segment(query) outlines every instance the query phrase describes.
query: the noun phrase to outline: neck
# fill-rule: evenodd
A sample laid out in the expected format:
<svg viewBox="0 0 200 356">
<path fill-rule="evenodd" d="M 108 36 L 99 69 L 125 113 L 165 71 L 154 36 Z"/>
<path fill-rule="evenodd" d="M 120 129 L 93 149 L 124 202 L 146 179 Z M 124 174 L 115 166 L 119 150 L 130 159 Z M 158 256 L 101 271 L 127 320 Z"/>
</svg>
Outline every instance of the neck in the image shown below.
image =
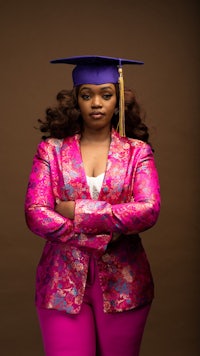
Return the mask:
<svg viewBox="0 0 200 356">
<path fill-rule="evenodd" d="M 110 129 L 100 130 L 91 130 L 85 129 L 82 134 L 81 137 L 81 141 L 86 143 L 105 143 L 110 142 L 110 138 L 111 134 Z"/>
</svg>

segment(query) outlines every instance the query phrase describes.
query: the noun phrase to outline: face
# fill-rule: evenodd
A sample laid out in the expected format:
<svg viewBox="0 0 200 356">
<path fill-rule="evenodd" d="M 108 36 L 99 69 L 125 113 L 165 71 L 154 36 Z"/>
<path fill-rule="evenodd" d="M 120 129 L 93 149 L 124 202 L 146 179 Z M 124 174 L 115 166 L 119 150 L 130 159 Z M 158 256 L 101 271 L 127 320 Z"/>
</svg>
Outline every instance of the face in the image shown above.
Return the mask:
<svg viewBox="0 0 200 356">
<path fill-rule="evenodd" d="M 117 101 L 115 85 L 110 83 L 99 85 L 85 84 L 80 86 L 78 94 L 78 103 L 79 107 L 83 120 L 84 124 L 84 128 L 94 129 L 97 130 L 102 129 L 106 127 L 110 129 L 110 124 L 116 107 Z"/>
</svg>

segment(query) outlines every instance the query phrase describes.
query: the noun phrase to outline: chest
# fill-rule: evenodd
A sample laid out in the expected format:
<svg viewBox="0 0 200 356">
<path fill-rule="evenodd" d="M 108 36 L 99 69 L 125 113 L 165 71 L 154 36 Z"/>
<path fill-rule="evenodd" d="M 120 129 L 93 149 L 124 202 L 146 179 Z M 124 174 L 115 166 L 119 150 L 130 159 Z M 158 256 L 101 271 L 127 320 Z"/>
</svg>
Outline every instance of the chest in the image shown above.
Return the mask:
<svg viewBox="0 0 200 356">
<path fill-rule="evenodd" d="M 108 144 L 103 144 L 105 145 L 81 145 L 80 147 L 82 159 L 83 164 L 86 175 L 90 177 L 96 177 L 105 172 L 106 170 L 107 163 L 108 159 L 109 148 Z"/>
<path fill-rule="evenodd" d="M 91 198 L 89 187 L 87 180 L 87 176 L 92 177 L 96 177 L 105 172 L 98 200 L 104 200 L 113 204 L 127 201 L 131 201 L 133 192 L 133 186 L 135 171 L 135 155 L 129 144 L 124 144 L 115 140 L 111 141 L 110 146 L 98 147 L 97 146 L 92 149 L 87 146 L 81 147 L 79 139 L 70 138 L 65 140 L 62 146 L 59 150 L 54 150 L 52 158 L 50 154 L 52 183 L 54 194 L 64 200 L 89 199 Z"/>
</svg>

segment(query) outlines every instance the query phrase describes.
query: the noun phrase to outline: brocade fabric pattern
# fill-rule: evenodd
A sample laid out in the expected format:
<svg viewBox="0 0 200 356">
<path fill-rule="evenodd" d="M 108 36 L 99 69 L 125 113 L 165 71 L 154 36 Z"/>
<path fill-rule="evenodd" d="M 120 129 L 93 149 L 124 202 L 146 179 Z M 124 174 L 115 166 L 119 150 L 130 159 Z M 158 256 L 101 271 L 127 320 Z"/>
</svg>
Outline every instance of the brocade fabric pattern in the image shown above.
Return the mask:
<svg viewBox="0 0 200 356">
<path fill-rule="evenodd" d="M 48 139 L 40 143 L 34 158 L 26 195 L 25 210 L 27 224 L 32 232 L 46 240 L 43 252 L 37 269 L 36 288 L 36 304 L 40 307 L 64 310 L 68 313 L 76 314 L 80 311 L 85 289 L 90 255 L 95 256 L 98 265 L 99 275 L 103 296 L 105 312 L 116 312 L 132 309 L 151 301 L 154 295 L 153 281 L 148 261 L 138 234 L 150 228 L 156 223 L 160 209 L 160 195 L 158 175 L 151 147 L 147 144 L 139 140 L 122 137 L 113 130 L 111 136 L 111 141 L 106 170 L 102 186 L 97 200 L 92 199 L 87 182 L 80 150 L 80 136 L 76 135 L 65 139 Z M 63 200 L 75 200 L 75 220 L 68 219 L 55 212 L 56 198 Z M 121 235 L 117 240 L 111 241 L 114 233 Z"/>
</svg>

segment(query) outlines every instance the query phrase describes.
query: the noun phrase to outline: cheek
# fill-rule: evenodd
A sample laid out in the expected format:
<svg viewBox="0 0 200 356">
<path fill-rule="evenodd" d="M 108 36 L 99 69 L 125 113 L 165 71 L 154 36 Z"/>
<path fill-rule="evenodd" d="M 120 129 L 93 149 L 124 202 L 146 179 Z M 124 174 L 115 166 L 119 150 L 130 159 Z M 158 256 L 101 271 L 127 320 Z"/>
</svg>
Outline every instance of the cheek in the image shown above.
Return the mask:
<svg viewBox="0 0 200 356">
<path fill-rule="evenodd" d="M 110 106 L 110 111 L 114 113 L 115 110 L 117 106 L 118 105 L 117 100 L 114 100 Z"/>
<path fill-rule="evenodd" d="M 86 102 L 80 101 L 78 101 L 78 105 L 81 113 L 86 111 L 87 110 L 87 106 Z"/>
<path fill-rule="evenodd" d="M 113 101 L 112 103 L 114 110 L 117 106 L 118 108 L 118 101 L 116 95 L 114 99 L 113 97 Z"/>
</svg>

